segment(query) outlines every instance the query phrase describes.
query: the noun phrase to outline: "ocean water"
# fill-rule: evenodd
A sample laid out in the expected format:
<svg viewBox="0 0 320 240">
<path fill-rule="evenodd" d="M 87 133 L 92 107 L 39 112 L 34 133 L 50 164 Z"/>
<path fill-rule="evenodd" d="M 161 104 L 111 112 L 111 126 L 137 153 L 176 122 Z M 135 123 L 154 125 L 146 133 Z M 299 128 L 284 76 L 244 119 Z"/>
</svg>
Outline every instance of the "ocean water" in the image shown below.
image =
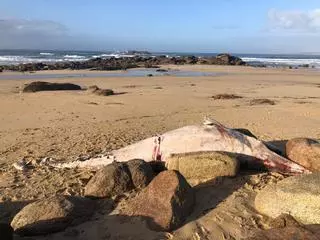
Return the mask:
<svg viewBox="0 0 320 240">
<path fill-rule="evenodd" d="M 151 74 L 154 76 L 165 76 L 188 77 L 212 76 L 219 76 L 226 75 L 226 73 L 220 72 L 208 72 L 192 71 L 188 71 L 170 70 L 167 72 L 158 72 L 154 69 L 150 68 L 151 69 L 130 69 L 125 71 L 121 71 L 99 72 L 100 73 L 93 72 L 89 72 L 84 74 L 80 74 L 76 72 L 71 72 L 66 74 L 62 73 L 58 74 L 54 73 L 47 74 L 37 73 L 38 74 L 32 73 L 22 73 L 18 75 L 9 75 L 5 73 L 0 74 L 0 80 L 4 79 L 7 80 L 24 80 L 33 79 L 31 80 L 40 79 L 75 78 L 79 77 L 83 78 L 102 77 L 145 77 Z"/>
<path fill-rule="evenodd" d="M 58 51 L 24 50 L 0 50 L 0 65 L 8 65 L 26 63 L 35 63 L 40 62 L 51 63 L 55 62 L 74 61 L 85 61 L 91 58 L 95 57 L 99 57 L 104 53 L 96 52 L 70 51 Z"/>
<path fill-rule="evenodd" d="M 85 61 L 90 59 L 99 57 L 103 58 L 118 57 L 130 57 L 134 56 L 127 53 L 116 52 L 84 51 L 66 51 L 22 50 L 0 50 L 0 65 L 6 65 L 26 63 L 32 63 L 41 62 L 48 63 L 70 61 Z M 251 65 L 265 65 L 274 67 L 281 66 L 299 66 L 307 64 L 311 67 L 320 68 L 320 55 L 292 55 L 258 54 L 232 54 L 239 57 Z M 150 54 L 152 56 L 165 55 L 169 57 L 185 56 L 189 56 L 193 55 L 199 57 L 217 56 L 217 53 L 189 53 L 155 52 Z"/>
<path fill-rule="evenodd" d="M 239 57 L 240 57 L 246 62 L 250 64 L 255 65 L 263 64 L 267 66 L 293 66 L 293 67 L 305 65 L 307 64 L 310 67 L 320 68 L 320 55 L 293 55 L 261 54 L 240 54 Z"/>
</svg>

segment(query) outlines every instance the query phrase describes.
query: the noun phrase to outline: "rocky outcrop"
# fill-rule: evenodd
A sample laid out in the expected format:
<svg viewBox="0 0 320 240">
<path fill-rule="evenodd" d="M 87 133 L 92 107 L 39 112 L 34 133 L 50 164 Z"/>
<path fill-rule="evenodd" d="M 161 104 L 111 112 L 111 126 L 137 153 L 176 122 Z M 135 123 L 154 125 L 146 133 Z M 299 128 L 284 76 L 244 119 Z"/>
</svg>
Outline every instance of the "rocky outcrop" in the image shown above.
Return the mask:
<svg viewBox="0 0 320 240">
<path fill-rule="evenodd" d="M 86 197 L 97 198 L 105 198 L 110 197 L 121 194 L 128 191 L 133 189 L 133 186 L 131 178 L 130 172 L 126 164 L 122 163 L 113 163 L 104 167 L 97 171 L 95 175 L 91 178 L 87 185 L 86 185 L 84 194 Z"/>
<path fill-rule="evenodd" d="M 238 172 L 239 167 L 239 163 L 235 154 L 220 152 L 191 152 L 193 153 L 172 154 L 166 161 L 166 166 L 168 170 L 176 170 L 180 172 L 187 180 L 189 184 L 193 186 L 205 182 L 216 179 L 217 177 L 228 176 L 235 176 Z"/>
<path fill-rule="evenodd" d="M 246 63 L 239 58 L 228 54 L 221 54 L 214 57 L 204 57 L 186 56 L 176 57 L 158 56 L 154 57 L 150 56 L 137 56 L 131 57 L 113 58 L 97 58 L 91 59 L 87 61 L 76 62 L 72 62 L 66 61 L 67 62 L 47 63 L 32 63 L 16 65 L 8 65 L 0 66 L 1 67 L 6 70 L 25 72 L 29 72 L 45 70 L 57 70 L 66 69 L 77 70 L 81 69 L 104 70 L 124 70 L 132 68 L 145 67 L 157 67 L 157 65 L 164 65 L 168 64 L 172 65 L 195 64 L 202 64 L 225 65 L 246 65 Z"/>
<path fill-rule="evenodd" d="M 51 91 L 70 90 L 81 90 L 81 87 L 75 84 L 67 83 L 53 83 L 37 81 L 26 85 L 23 89 L 23 92 L 30 92 L 47 91 Z"/>
<path fill-rule="evenodd" d="M 216 58 L 217 64 L 222 65 L 245 65 L 245 63 L 241 58 L 233 56 L 229 54 L 218 54 Z"/>
<path fill-rule="evenodd" d="M 314 174 L 309 174 L 291 177 L 285 179 L 275 184 L 270 185 L 260 191 L 257 195 L 255 201 L 255 206 L 258 211 L 270 217 L 275 218 L 282 214 L 288 213 L 295 218 L 295 219 L 303 224 L 320 224 L 320 173 L 312 173 Z"/>
<path fill-rule="evenodd" d="M 246 64 L 241 58 L 227 54 L 220 54 L 215 57 L 203 58 L 199 59 L 199 64 L 203 64 L 218 65 L 246 65 Z"/>
<path fill-rule="evenodd" d="M 131 178 L 134 188 L 143 188 L 147 186 L 151 181 L 153 179 L 154 175 L 152 168 L 148 163 L 143 160 L 139 159 L 134 159 L 129 161 L 128 160 L 127 164 L 130 174 Z"/>
<path fill-rule="evenodd" d="M 25 236 L 36 235 L 43 235 L 63 230 L 67 227 L 79 224 L 89 219 L 94 211 L 94 204 L 91 200 L 77 197 L 65 196 L 57 196 L 46 199 L 37 201 L 27 205 L 15 216 L 11 223 L 11 225 L 17 234 Z"/>
<path fill-rule="evenodd" d="M 195 201 L 195 196 L 193 190 L 182 175 L 176 171 L 164 171 L 159 174 L 153 180 L 139 195 L 132 199 L 124 213 L 133 216 L 139 216 L 146 217 L 150 228 L 159 231 L 170 231 L 179 227 L 186 219 L 191 212 L 192 212 Z"/>
<path fill-rule="evenodd" d="M 286 144 L 286 153 L 287 157 L 291 160 L 312 171 L 320 171 L 320 143 L 317 141 L 312 139 L 304 138 L 294 138 L 296 139 L 289 140 Z"/>
<path fill-rule="evenodd" d="M 142 51 L 134 50 L 130 50 L 126 52 L 126 54 L 131 55 L 150 55 L 152 54 L 148 51 Z"/>
</svg>

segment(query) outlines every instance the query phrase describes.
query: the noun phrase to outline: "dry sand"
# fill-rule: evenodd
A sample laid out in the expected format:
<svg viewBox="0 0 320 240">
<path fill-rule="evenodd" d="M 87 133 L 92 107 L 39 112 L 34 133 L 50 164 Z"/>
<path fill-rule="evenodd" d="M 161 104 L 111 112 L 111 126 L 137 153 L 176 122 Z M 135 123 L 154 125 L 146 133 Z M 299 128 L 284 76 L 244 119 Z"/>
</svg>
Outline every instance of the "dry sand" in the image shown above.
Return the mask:
<svg viewBox="0 0 320 240">
<path fill-rule="evenodd" d="M 261 69 L 246 67 L 200 66 L 166 66 L 174 69 L 203 71 L 224 72 L 229 74 L 223 76 L 209 77 L 176 77 L 172 76 L 154 77 L 125 77 L 44 79 L 53 82 L 70 82 L 84 86 L 97 85 L 101 88 L 110 88 L 121 94 L 105 97 L 89 94 L 85 91 L 42 92 L 36 93 L 19 93 L 22 86 L 32 80 L 0 80 L 0 217 L 0 221 L 10 219 L 11 215 L 3 211 L 4 207 L 17 208 L 29 200 L 38 199 L 60 193 L 82 195 L 83 187 L 93 173 L 82 170 L 55 170 L 37 167 L 24 174 L 12 168 L 12 163 L 22 158 L 35 162 L 44 157 L 50 157 L 63 161 L 70 161 L 81 155 L 94 155 L 124 146 L 147 137 L 189 124 L 200 123 L 204 117 L 211 117 L 230 127 L 248 128 L 261 139 L 267 141 L 281 141 L 295 137 L 303 137 L 320 138 L 320 72 L 313 70 Z M 172 233 L 157 233 L 148 231 L 143 221 L 116 215 L 108 216 L 99 215 L 95 221 L 83 224 L 73 230 L 69 229 L 62 233 L 50 236 L 44 239 L 126 239 L 160 239 L 166 238 L 181 239 L 239 239 L 259 227 L 268 227 L 268 219 L 254 211 L 252 204 L 256 192 L 270 182 L 276 181 L 283 176 L 276 174 L 262 174 L 244 173 L 234 179 L 223 179 L 218 183 L 197 187 L 197 207 L 183 227 Z M 214 100 L 211 96 L 224 93 L 240 95 L 244 98 L 227 100 Z M 275 101 L 276 105 L 250 105 L 250 99 L 266 98 Z M 115 212 L 120 211 L 127 201 L 122 199 Z M 1 203 L 9 198 L 15 203 L 9 204 Z"/>
</svg>

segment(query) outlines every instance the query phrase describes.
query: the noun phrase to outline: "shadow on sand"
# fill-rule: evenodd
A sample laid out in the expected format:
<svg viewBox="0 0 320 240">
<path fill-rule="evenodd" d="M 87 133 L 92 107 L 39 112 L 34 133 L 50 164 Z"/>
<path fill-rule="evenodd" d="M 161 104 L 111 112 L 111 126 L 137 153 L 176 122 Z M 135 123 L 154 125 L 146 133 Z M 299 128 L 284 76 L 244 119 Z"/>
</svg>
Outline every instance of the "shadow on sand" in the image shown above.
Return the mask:
<svg viewBox="0 0 320 240">
<path fill-rule="evenodd" d="M 209 212 L 217 207 L 220 203 L 224 201 L 235 192 L 244 186 L 250 180 L 250 176 L 256 174 L 266 172 L 262 170 L 255 170 L 241 169 L 241 172 L 235 177 L 220 177 L 212 181 L 201 184 L 194 187 L 196 195 L 196 203 L 192 214 L 188 218 L 184 224 L 184 225 L 189 222 L 194 221 L 201 217 L 205 215 Z"/>
</svg>

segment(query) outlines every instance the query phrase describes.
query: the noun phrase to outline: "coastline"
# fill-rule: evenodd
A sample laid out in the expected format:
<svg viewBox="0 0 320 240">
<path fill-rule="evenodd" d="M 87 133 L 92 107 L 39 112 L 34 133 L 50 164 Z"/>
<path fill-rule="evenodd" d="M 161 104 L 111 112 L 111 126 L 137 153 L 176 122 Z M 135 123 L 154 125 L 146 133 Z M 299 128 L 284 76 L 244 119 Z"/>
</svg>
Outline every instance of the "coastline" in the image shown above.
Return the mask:
<svg viewBox="0 0 320 240">
<path fill-rule="evenodd" d="M 58 65 L 71 62 L 78 63 L 100 58 L 104 59 L 117 58 L 135 58 L 139 57 L 148 58 L 163 58 L 164 57 L 168 59 L 174 58 L 175 59 L 184 59 L 190 62 L 197 58 L 202 59 L 212 59 L 219 55 L 218 53 L 183 52 L 157 52 L 135 51 L 123 51 L 125 52 L 118 51 L 114 52 L 108 51 L 101 52 L 97 51 L 69 51 L 47 50 L 0 50 L 0 65 L 4 64 L 5 65 L 11 64 L 15 65 L 20 64 L 46 64 L 50 65 L 58 63 Z M 249 54 L 239 52 L 237 53 L 231 53 L 231 54 L 240 58 L 252 66 L 269 67 L 282 68 L 280 67 L 295 68 L 320 68 L 320 58 L 319 54 L 305 53 L 307 54 L 283 54 L 279 53 L 275 54 L 265 53 L 253 53 Z"/>
<path fill-rule="evenodd" d="M 305 68 L 291 69 L 286 67 L 278 68 L 264 68 L 251 66 L 217 65 L 208 65 L 202 64 L 196 65 L 192 64 L 178 65 L 173 65 L 167 64 L 165 65 L 159 65 L 159 69 L 171 70 L 182 71 L 189 71 L 211 73 L 222 73 L 243 74 L 241 73 L 250 74 L 283 74 L 281 73 L 296 75 L 320 75 L 320 69 Z M 67 75 L 78 74 L 102 74 L 125 73 L 131 70 L 147 71 L 151 68 L 138 67 L 140 68 L 133 68 L 126 70 L 104 70 L 78 69 L 46 70 L 28 72 L 10 71 L 3 71 L 0 76 L 17 76 L 26 75 L 30 76 L 37 75 L 48 75 L 63 74 Z M 164 78 L 168 76 L 163 75 Z"/>
</svg>

